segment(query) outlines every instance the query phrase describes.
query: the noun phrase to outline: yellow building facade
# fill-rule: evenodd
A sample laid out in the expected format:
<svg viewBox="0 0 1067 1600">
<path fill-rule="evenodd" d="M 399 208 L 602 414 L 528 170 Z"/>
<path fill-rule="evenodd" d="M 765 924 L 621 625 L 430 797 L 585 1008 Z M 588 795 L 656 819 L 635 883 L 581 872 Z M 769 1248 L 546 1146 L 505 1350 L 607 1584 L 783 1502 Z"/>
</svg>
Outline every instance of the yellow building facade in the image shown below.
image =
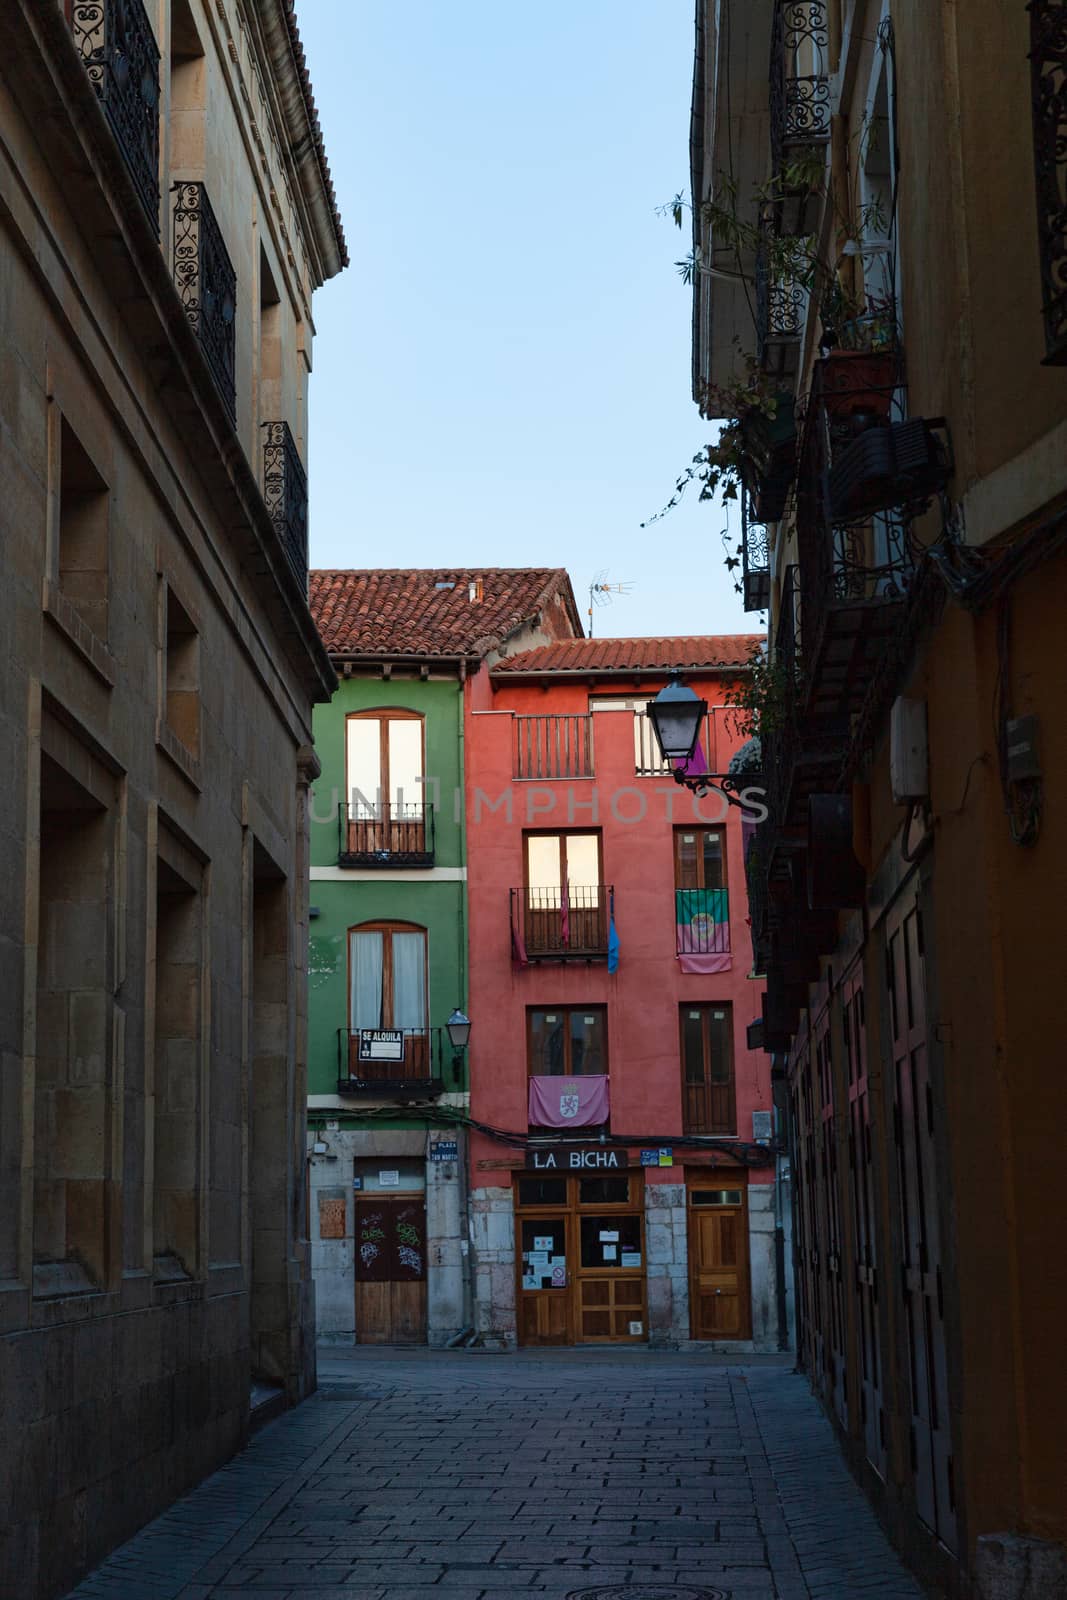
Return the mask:
<svg viewBox="0 0 1067 1600">
<path fill-rule="evenodd" d="M 930 4 L 928 0 L 700 0 L 693 110 L 694 393 L 706 416 L 736 422 L 745 605 L 770 614 L 766 683 L 756 710 L 770 812 L 748 856 L 757 966 L 768 975 L 762 1033 L 792 1115 L 800 1354 L 854 1468 L 906 1556 L 926 1579 L 954 1596 L 1051 1596 L 1067 1585 L 1067 1392 L 1060 1349 L 1067 1285 L 1059 1242 L 1067 1226 L 1062 1157 L 1067 1091 L 1058 997 L 1067 866 L 1067 733 L 1061 611 L 1067 592 L 1067 7 L 1059 0 Z"/>
<path fill-rule="evenodd" d="M 85 1569 L 242 1444 L 249 1428 L 253 1384 L 275 1404 L 295 1403 L 314 1386 L 314 1307 L 306 1241 L 303 1131 L 306 1090 L 307 796 L 315 772 L 310 711 L 336 684 L 307 607 L 306 412 L 314 290 L 345 264 L 345 250 L 292 8 L 286 1 L 0 0 L 0 552 L 0 741 L 0 1442 L 0 1593 L 27 1598 L 62 1594 Z"/>
</svg>

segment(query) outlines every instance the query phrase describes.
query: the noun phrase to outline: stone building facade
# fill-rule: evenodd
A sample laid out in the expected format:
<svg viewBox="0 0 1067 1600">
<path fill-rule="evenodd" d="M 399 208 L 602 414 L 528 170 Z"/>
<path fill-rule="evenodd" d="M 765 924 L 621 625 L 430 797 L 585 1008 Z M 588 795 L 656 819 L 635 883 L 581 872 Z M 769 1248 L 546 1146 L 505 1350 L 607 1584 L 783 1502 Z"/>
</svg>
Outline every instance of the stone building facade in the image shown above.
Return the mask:
<svg viewBox="0 0 1067 1600">
<path fill-rule="evenodd" d="M 1067 1592 L 1067 1392 L 1061 1365 L 1067 1281 L 1058 1264 L 1067 1215 L 1061 1166 L 1067 1091 L 1061 1040 L 1062 895 L 1067 878 L 1067 734 L 1062 705 L 1067 493 L 1067 117 L 1064 0 L 974 0 L 965 7 L 911 0 L 754 0 L 742 6 L 700 2 L 692 128 L 695 271 L 694 395 L 707 418 L 733 417 L 745 450 L 744 588 L 750 609 L 770 608 L 769 650 L 781 693 L 762 746 L 772 810 L 748 858 L 754 932 L 767 977 L 763 1036 L 793 1125 L 799 1352 L 857 1474 L 905 1555 L 938 1593 L 1023 1600 Z M 737 360 L 737 348 L 756 358 L 760 383 Z"/>
<path fill-rule="evenodd" d="M 294 1402 L 314 1387 L 314 1311 L 304 1223 L 305 971 L 311 709 L 335 684 L 306 603 L 306 404 L 313 291 L 346 260 L 291 3 L 107 0 L 98 5 L 1 0 L 0 92 L 0 749 L 0 1347 L 0 1592 L 48 1598 L 240 1445 L 247 1431 L 253 1378 Z"/>
</svg>

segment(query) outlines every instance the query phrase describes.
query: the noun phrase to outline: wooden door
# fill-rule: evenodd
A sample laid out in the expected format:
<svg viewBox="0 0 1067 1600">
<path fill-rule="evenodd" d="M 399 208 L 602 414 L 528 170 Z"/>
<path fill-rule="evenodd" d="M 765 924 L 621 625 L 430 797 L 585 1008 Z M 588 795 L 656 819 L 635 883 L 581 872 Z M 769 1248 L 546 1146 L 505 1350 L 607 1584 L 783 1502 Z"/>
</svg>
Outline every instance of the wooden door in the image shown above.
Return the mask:
<svg viewBox="0 0 1067 1600">
<path fill-rule="evenodd" d="M 848 1077 L 849 1111 L 848 1154 L 854 1238 L 854 1290 L 860 1361 L 860 1407 L 867 1459 L 881 1478 L 886 1478 L 886 1439 L 882 1384 L 881 1334 L 879 1322 L 876 1181 L 868 1088 L 866 1030 L 862 971 L 845 981 L 843 1021 Z"/>
<path fill-rule="evenodd" d="M 426 1341 L 426 1237 L 425 1202 L 422 1195 L 384 1198 L 376 1195 L 362 1197 L 356 1201 L 355 1318 L 356 1338 L 359 1343 L 420 1344 Z"/>
<path fill-rule="evenodd" d="M 690 1314 L 691 1337 L 698 1340 L 750 1339 L 751 1319 L 749 1296 L 747 1207 L 743 1177 L 725 1176 L 712 1169 L 689 1189 Z"/>
<path fill-rule="evenodd" d="M 570 1229 L 568 1215 L 557 1213 L 518 1217 L 519 1251 L 518 1337 L 523 1345 L 566 1345 L 573 1342 L 571 1319 L 573 1264 L 569 1245 Z"/>
<path fill-rule="evenodd" d="M 935 1103 L 927 1061 L 925 969 L 920 909 L 914 900 L 895 914 L 888 927 L 888 978 L 893 1065 L 894 1115 L 902 1247 L 901 1280 L 910 1375 L 912 1472 L 919 1515 L 948 1549 L 956 1548 L 955 1500 L 949 1419 L 935 1136 Z"/>
<path fill-rule="evenodd" d="M 818 1071 L 820 1107 L 819 1152 L 819 1189 L 822 1205 L 821 1227 L 824 1246 L 822 1257 L 825 1267 L 827 1324 L 824 1350 L 827 1388 L 843 1427 L 848 1428 L 843 1268 L 842 1263 L 843 1238 L 842 1234 L 835 1105 L 836 1090 L 830 1013 L 827 1007 L 814 1028 L 815 1061 Z"/>
</svg>

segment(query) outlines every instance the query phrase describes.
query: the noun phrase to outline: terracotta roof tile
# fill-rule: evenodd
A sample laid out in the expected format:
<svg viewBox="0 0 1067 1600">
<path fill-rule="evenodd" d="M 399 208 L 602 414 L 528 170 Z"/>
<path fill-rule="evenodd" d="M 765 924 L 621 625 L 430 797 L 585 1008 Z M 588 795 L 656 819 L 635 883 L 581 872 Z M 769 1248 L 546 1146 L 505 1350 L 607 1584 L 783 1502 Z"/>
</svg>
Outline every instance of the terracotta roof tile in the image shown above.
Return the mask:
<svg viewBox="0 0 1067 1600">
<path fill-rule="evenodd" d="M 581 625 L 565 569 L 450 569 L 312 570 L 309 574 L 309 606 L 329 654 L 336 656 L 417 656 L 431 658 L 485 655 L 522 624 L 532 620 L 558 597 L 563 607 L 563 625 L 580 633 Z M 481 584 L 481 598 L 472 602 L 469 587 Z M 560 627 L 560 622 L 546 616 L 546 630 Z"/>
<path fill-rule="evenodd" d="M 734 634 L 711 636 L 687 636 L 668 638 L 583 638 L 544 645 L 501 660 L 493 668 L 494 676 L 548 672 L 594 673 L 709 669 L 747 665 L 754 649 L 766 644 L 763 634 Z"/>
</svg>

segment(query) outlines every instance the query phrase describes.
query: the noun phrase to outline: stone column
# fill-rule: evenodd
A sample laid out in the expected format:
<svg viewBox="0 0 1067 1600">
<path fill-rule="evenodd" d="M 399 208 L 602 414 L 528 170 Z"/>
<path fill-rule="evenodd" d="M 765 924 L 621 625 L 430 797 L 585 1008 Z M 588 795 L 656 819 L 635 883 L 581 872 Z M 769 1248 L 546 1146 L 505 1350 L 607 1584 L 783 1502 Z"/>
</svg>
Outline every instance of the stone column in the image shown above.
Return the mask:
<svg viewBox="0 0 1067 1600">
<path fill-rule="evenodd" d="M 470 1221 L 475 1291 L 475 1327 L 483 1345 L 492 1348 L 514 1349 L 517 1343 L 517 1323 L 515 1277 L 515 1236 L 513 1194 L 510 1187 L 484 1187 L 472 1189 L 470 1199 Z"/>
<path fill-rule="evenodd" d="M 774 1184 L 750 1184 L 748 1188 L 749 1248 L 753 1348 L 758 1351 L 775 1352 L 778 1348 L 778 1301 L 775 1229 Z"/>
<path fill-rule="evenodd" d="M 690 1337 L 686 1193 L 685 1182 L 667 1184 L 645 1183 L 645 1190 L 648 1333 L 650 1344 L 663 1348 L 675 1348 Z"/>
</svg>

